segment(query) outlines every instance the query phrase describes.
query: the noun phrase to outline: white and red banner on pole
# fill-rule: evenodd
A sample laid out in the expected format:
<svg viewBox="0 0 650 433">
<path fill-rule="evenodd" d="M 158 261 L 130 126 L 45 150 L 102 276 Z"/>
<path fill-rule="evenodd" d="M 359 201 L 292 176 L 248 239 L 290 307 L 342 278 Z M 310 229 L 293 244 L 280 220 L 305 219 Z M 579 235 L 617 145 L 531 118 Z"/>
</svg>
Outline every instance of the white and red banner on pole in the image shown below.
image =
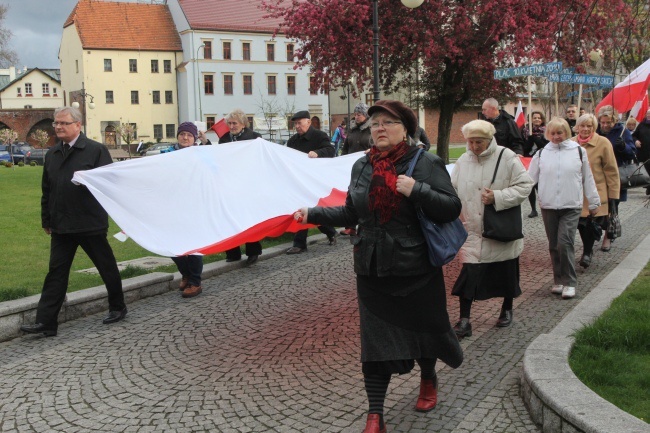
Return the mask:
<svg viewBox="0 0 650 433">
<path fill-rule="evenodd" d="M 649 59 L 631 73 L 620 83 L 600 102 L 596 108 L 596 114 L 602 106 L 611 105 L 620 113 L 631 111 L 630 115 L 640 121 L 643 120 L 648 109 L 648 88 L 650 85 L 650 59 Z"/>
<path fill-rule="evenodd" d="M 308 158 L 307 154 L 261 139 L 210 146 L 196 146 L 174 152 L 116 163 L 88 171 L 76 172 L 72 181 L 86 186 L 122 230 L 143 248 L 163 256 L 175 256 L 193 253 L 206 254 L 221 252 L 247 242 L 251 242 L 306 228 L 294 221 L 292 215 L 299 207 L 322 205 L 330 206 L 343 204 L 349 183 L 352 164 L 364 154 L 358 153 L 335 158 Z"/>
<path fill-rule="evenodd" d="M 518 104 L 515 115 L 515 122 L 521 130 L 525 124 L 525 117 L 521 101 L 519 101 Z"/>
</svg>

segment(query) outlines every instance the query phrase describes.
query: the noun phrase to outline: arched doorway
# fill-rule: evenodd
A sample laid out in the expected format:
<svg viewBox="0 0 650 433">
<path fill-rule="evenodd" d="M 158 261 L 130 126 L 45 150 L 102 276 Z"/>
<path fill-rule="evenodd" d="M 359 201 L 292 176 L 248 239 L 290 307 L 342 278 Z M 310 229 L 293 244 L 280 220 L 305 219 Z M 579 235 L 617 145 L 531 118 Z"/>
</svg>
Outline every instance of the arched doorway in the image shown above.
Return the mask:
<svg viewBox="0 0 650 433">
<path fill-rule="evenodd" d="M 110 125 L 105 128 L 104 135 L 104 143 L 107 147 L 111 147 L 116 148 L 117 146 L 116 133 L 116 129 L 114 126 Z"/>
<path fill-rule="evenodd" d="M 43 147 L 48 148 L 52 146 L 56 143 L 56 135 L 54 129 L 52 125 L 53 119 L 48 118 L 40 121 L 30 128 L 29 132 L 27 134 L 27 142 L 31 145 L 38 148 L 41 145 L 35 141 L 32 137 L 33 133 L 39 130 L 45 131 L 49 136 L 48 140 Z"/>
</svg>

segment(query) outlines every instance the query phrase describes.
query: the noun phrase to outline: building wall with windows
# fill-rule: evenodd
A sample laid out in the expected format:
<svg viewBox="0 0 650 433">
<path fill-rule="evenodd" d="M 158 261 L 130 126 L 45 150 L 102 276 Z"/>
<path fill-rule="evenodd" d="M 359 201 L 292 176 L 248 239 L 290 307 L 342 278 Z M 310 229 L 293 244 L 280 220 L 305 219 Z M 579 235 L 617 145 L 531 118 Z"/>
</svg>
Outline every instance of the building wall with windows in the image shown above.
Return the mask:
<svg viewBox="0 0 650 433">
<path fill-rule="evenodd" d="M 63 104 L 63 93 L 60 81 L 52 76 L 58 76 L 58 70 L 42 70 L 37 68 L 27 69 L 16 72 L 12 66 L 9 70 L 0 70 L 0 77 L 11 80 L 0 89 L 0 109 L 50 109 L 58 107 Z"/>
<path fill-rule="evenodd" d="M 263 119 L 265 114 L 274 113 L 281 117 L 300 110 L 310 110 L 311 115 L 319 117 L 322 130 L 329 131 L 328 95 L 321 92 L 310 92 L 310 74 L 308 69 L 294 70 L 293 49 L 288 52 L 288 48 L 297 44 L 280 35 L 273 38 L 273 30 L 269 28 L 248 28 L 242 25 L 237 32 L 238 23 L 233 21 L 245 17 L 249 23 L 262 22 L 269 26 L 268 21 L 254 19 L 249 13 L 261 13 L 241 9 L 249 6 L 241 3 L 226 1 L 220 7 L 220 19 L 211 30 L 192 25 L 193 16 L 202 17 L 192 9 L 201 5 L 197 0 L 183 1 L 181 6 L 177 0 L 169 0 L 167 4 L 180 34 L 183 52 L 178 74 L 179 86 L 179 112 L 181 120 L 200 120 L 210 125 L 212 121 L 217 121 L 236 108 L 242 109 L 250 118 Z M 232 6 L 237 13 L 229 14 L 223 11 Z M 290 132 L 286 130 L 280 132 L 283 138 L 287 138 Z M 257 128 L 268 139 L 268 134 Z M 211 22 L 203 16 L 203 22 Z M 277 132 L 273 138 L 281 138 Z"/>
<path fill-rule="evenodd" d="M 146 142 L 167 141 L 175 140 L 175 130 L 178 124 L 178 99 L 176 69 L 180 52 L 180 41 L 166 6 L 145 4 L 98 2 L 80 0 L 64 25 L 59 56 L 61 67 L 61 84 L 66 93 L 68 106 L 75 100 L 83 107 L 83 93 L 85 93 L 85 119 L 87 136 L 110 146 L 123 143 L 115 130 L 119 125 L 130 123 L 137 126 L 136 144 L 141 139 Z M 165 16 L 169 17 L 165 29 L 150 26 L 150 19 L 163 24 Z M 98 25 L 107 16 L 111 16 L 111 26 Z M 101 31 L 79 31 L 90 27 L 98 27 Z M 174 131 L 171 136 L 165 133 L 168 129 Z M 95 108 L 89 106 L 91 99 Z"/>
</svg>

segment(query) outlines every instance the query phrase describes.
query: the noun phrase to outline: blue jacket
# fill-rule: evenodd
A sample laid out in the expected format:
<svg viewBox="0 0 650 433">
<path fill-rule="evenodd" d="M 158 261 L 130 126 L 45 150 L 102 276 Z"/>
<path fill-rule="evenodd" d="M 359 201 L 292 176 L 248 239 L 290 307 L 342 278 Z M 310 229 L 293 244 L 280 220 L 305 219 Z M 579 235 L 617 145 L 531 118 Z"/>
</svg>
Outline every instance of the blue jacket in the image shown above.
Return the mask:
<svg viewBox="0 0 650 433">
<path fill-rule="evenodd" d="M 622 166 L 624 162 L 628 162 L 636 158 L 636 147 L 634 143 L 634 139 L 631 132 L 627 129 L 623 123 L 616 123 L 612 129 L 608 134 L 602 134 L 599 127 L 597 131 L 598 134 L 603 135 L 608 139 L 614 148 L 615 155 L 618 167 Z M 619 147 L 616 143 L 621 136 L 621 132 L 623 132 L 622 137 L 624 141 L 624 145 Z"/>
</svg>

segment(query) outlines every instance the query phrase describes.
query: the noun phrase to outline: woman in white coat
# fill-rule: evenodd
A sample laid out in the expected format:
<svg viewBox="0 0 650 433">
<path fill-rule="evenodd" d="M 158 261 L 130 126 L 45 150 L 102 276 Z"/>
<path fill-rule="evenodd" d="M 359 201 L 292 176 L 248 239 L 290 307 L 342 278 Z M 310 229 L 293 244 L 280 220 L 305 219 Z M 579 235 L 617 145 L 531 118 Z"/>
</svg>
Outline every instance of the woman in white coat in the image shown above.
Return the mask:
<svg viewBox="0 0 650 433">
<path fill-rule="evenodd" d="M 523 239 L 507 242 L 503 242 L 483 237 L 483 210 L 486 205 L 494 205 L 497 212 L 520 205 L 529 195 L 534 183 L 517 155 L 512 151 L 496 144 L 494 137 L 495 129 L 491 123 L 481 120 L 474 120 L 463 126 L 462 132 L 467 142 L 467 152 L 458 159 L 451 176 L 452 183 L 462 203 L 461 218 L 468 233 L 468 238 L 460 252 L 463 265 L 461 272 L 451 293 L 460 298 L 460 319 L 454 328 L 458 337 L 471 336 L 470 312 L 473 301 L 500 297 L 504 298 L 496 327 L 508 327 L 513 321 L 513 299 L 521 294 L 519 267 L 519 256 L 523 249 Z M 492 182 L 499 157 L 501 157 L 494 182 Z"/>
<path fill-rule="evenodd" d="M 538 185 L 538 196 L 544 224 L 549 244 L 549 250 L 553 267 L 554 283 L 550 291 L 555 294 L 561 294 L 564 299 L 574 298 L 577 280 L 575 265 L 574 240 L 581 212 L 583 208 L 583 196 L 589 202 L 588 209 L 590 215 L 596 215 L 601 202 L 588 160 L 587 152 L 576 142 L 568 138 L 572 136 L 571 128 L 564 119 L 556 117 L 548 123 L 545 135 L 550 142 L 533 156 L 529 169 L 530 175 Z"/>
</svg>

